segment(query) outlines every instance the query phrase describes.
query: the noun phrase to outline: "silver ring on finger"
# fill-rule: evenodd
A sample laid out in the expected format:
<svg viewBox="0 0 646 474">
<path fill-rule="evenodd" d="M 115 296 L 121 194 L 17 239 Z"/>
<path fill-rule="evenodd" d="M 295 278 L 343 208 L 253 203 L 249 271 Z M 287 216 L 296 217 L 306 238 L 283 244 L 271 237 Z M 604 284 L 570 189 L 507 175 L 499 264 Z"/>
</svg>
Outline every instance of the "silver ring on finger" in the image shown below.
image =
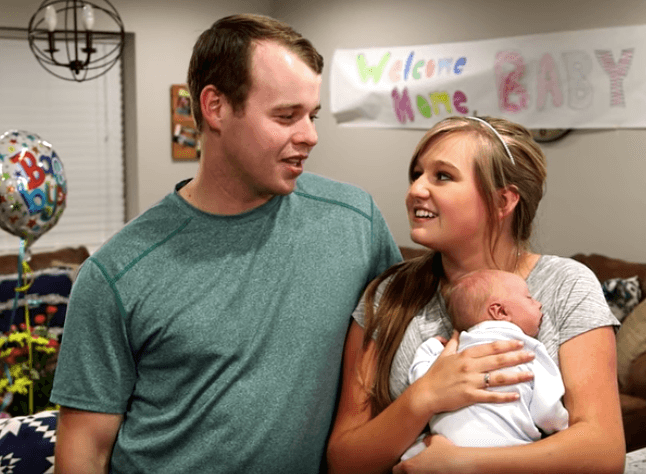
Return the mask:
<svg viewBox="0 0 646 474">
<path fill-rule="evenodd" d="M 490 385 L 490 373 L 488 372 L 487 371 L 484 375 L 484 382 L 485 388 L 488 388 Z"/>
</svg>

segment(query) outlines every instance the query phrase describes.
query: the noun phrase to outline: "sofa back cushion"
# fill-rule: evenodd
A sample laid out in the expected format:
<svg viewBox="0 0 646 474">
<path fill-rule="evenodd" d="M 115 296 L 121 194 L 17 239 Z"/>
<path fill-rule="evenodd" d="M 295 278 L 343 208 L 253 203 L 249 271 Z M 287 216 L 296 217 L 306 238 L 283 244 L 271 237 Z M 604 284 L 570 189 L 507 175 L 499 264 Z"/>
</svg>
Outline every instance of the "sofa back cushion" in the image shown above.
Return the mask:
<svg viewBox="0 0 646 474">
<path fill-rule="evenodd" d="M 82 246 L 78 247 L 68 247 L 46 252 L 34 253 L 28 261 L 30 268 L 34 271 L 60 265 L 71 266 L 78 266 L 90 255 L 86 247 Z M 0 255 L 0 274 L 12 274 L 17 272 L 18 259 L 17 254 L 11 254 L 9 255 Z"/>
<path fill-rule="evenodd" d="M 624 320 L 616 335 L 618 380 L 621 388 L 625 389 L 627 385 L 627 380 L 632 362 L 639 356 L 646 351 L 646 301 L 642 301 Z"/>
<path fill-rule="evenodd" d="M 597 254 L 591 254 L 587 255 L 581 254 L 575 254 L 572 258 L 588 266 L 595 274 L 601 283 L 614 278 L 629 278 L 635 276 L 639 279 L 641 290 L 641 299 L 646 298 L 646 264 L 631 262 L 619 259 L 612 258 Z"/>
</svg>

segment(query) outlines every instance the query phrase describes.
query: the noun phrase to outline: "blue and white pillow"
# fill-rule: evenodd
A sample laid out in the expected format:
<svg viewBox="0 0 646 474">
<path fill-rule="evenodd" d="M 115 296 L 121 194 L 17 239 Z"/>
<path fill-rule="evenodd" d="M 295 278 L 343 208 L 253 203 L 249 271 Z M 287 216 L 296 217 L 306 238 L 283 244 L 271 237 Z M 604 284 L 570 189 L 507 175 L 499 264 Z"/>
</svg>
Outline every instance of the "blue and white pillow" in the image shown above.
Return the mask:
<svg viewBox="0 0 646 474">
<path fill-rule="evenodd" d="M 28 416 L 0 419 L 0 473 L 7 474 L 48 474 L 54 472 L 54 451 L 56 436 L 57 411 L 51 410 Z"/>
<path fill-rule="evenodd" d="M 606 300 L 611 310 L 620 322 L 635 308 L 641 299 L 641 288 L 638 276 L 627 278 L 614 278 L 603 282 L 602 286 Z"/>
</svg>

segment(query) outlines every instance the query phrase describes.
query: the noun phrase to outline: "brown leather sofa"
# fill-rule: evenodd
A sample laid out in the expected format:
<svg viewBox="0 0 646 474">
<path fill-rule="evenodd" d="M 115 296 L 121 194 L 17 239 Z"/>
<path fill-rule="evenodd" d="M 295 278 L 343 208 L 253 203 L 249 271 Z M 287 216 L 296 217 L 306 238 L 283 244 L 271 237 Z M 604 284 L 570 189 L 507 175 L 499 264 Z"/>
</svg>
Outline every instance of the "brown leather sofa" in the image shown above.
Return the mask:
<svg viewBox="0 0 646 474">
<path fill-rule="evenodd" d="M 572 257 L 591 268 L 601 282 L 614 278 L 627 278 L 638 276 L 642 296 L 640 302 L 622 321 L 622 325 L 617 334 L 617 352 L 618 372 L 621 406 L 626 440 L 627 452 L 646 447 L 646 268 L 646 264 L 637 263 L 595 254 L 586 255 L 577 254 Z"/>
</svg>

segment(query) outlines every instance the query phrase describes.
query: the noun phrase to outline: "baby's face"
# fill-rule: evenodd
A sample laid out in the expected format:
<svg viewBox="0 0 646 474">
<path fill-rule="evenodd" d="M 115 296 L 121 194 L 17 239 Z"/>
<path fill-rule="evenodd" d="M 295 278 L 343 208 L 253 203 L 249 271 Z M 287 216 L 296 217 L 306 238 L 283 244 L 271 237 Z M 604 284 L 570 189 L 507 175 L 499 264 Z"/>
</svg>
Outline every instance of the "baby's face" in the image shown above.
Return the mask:
<svg viewBox="0 0 646 474">
<path fill-rule="evenodd" d="M 507 293 L 505 305 L 512 322 L 519 326 L 525 334 L 535 338 L 538 333 L 543 314 L 541 310 L 542 304 L 532 297 L 524 280 L 516 275 L 510 273 L 504 276 L 505 280 L 504 284 Z"/>
</svg>

